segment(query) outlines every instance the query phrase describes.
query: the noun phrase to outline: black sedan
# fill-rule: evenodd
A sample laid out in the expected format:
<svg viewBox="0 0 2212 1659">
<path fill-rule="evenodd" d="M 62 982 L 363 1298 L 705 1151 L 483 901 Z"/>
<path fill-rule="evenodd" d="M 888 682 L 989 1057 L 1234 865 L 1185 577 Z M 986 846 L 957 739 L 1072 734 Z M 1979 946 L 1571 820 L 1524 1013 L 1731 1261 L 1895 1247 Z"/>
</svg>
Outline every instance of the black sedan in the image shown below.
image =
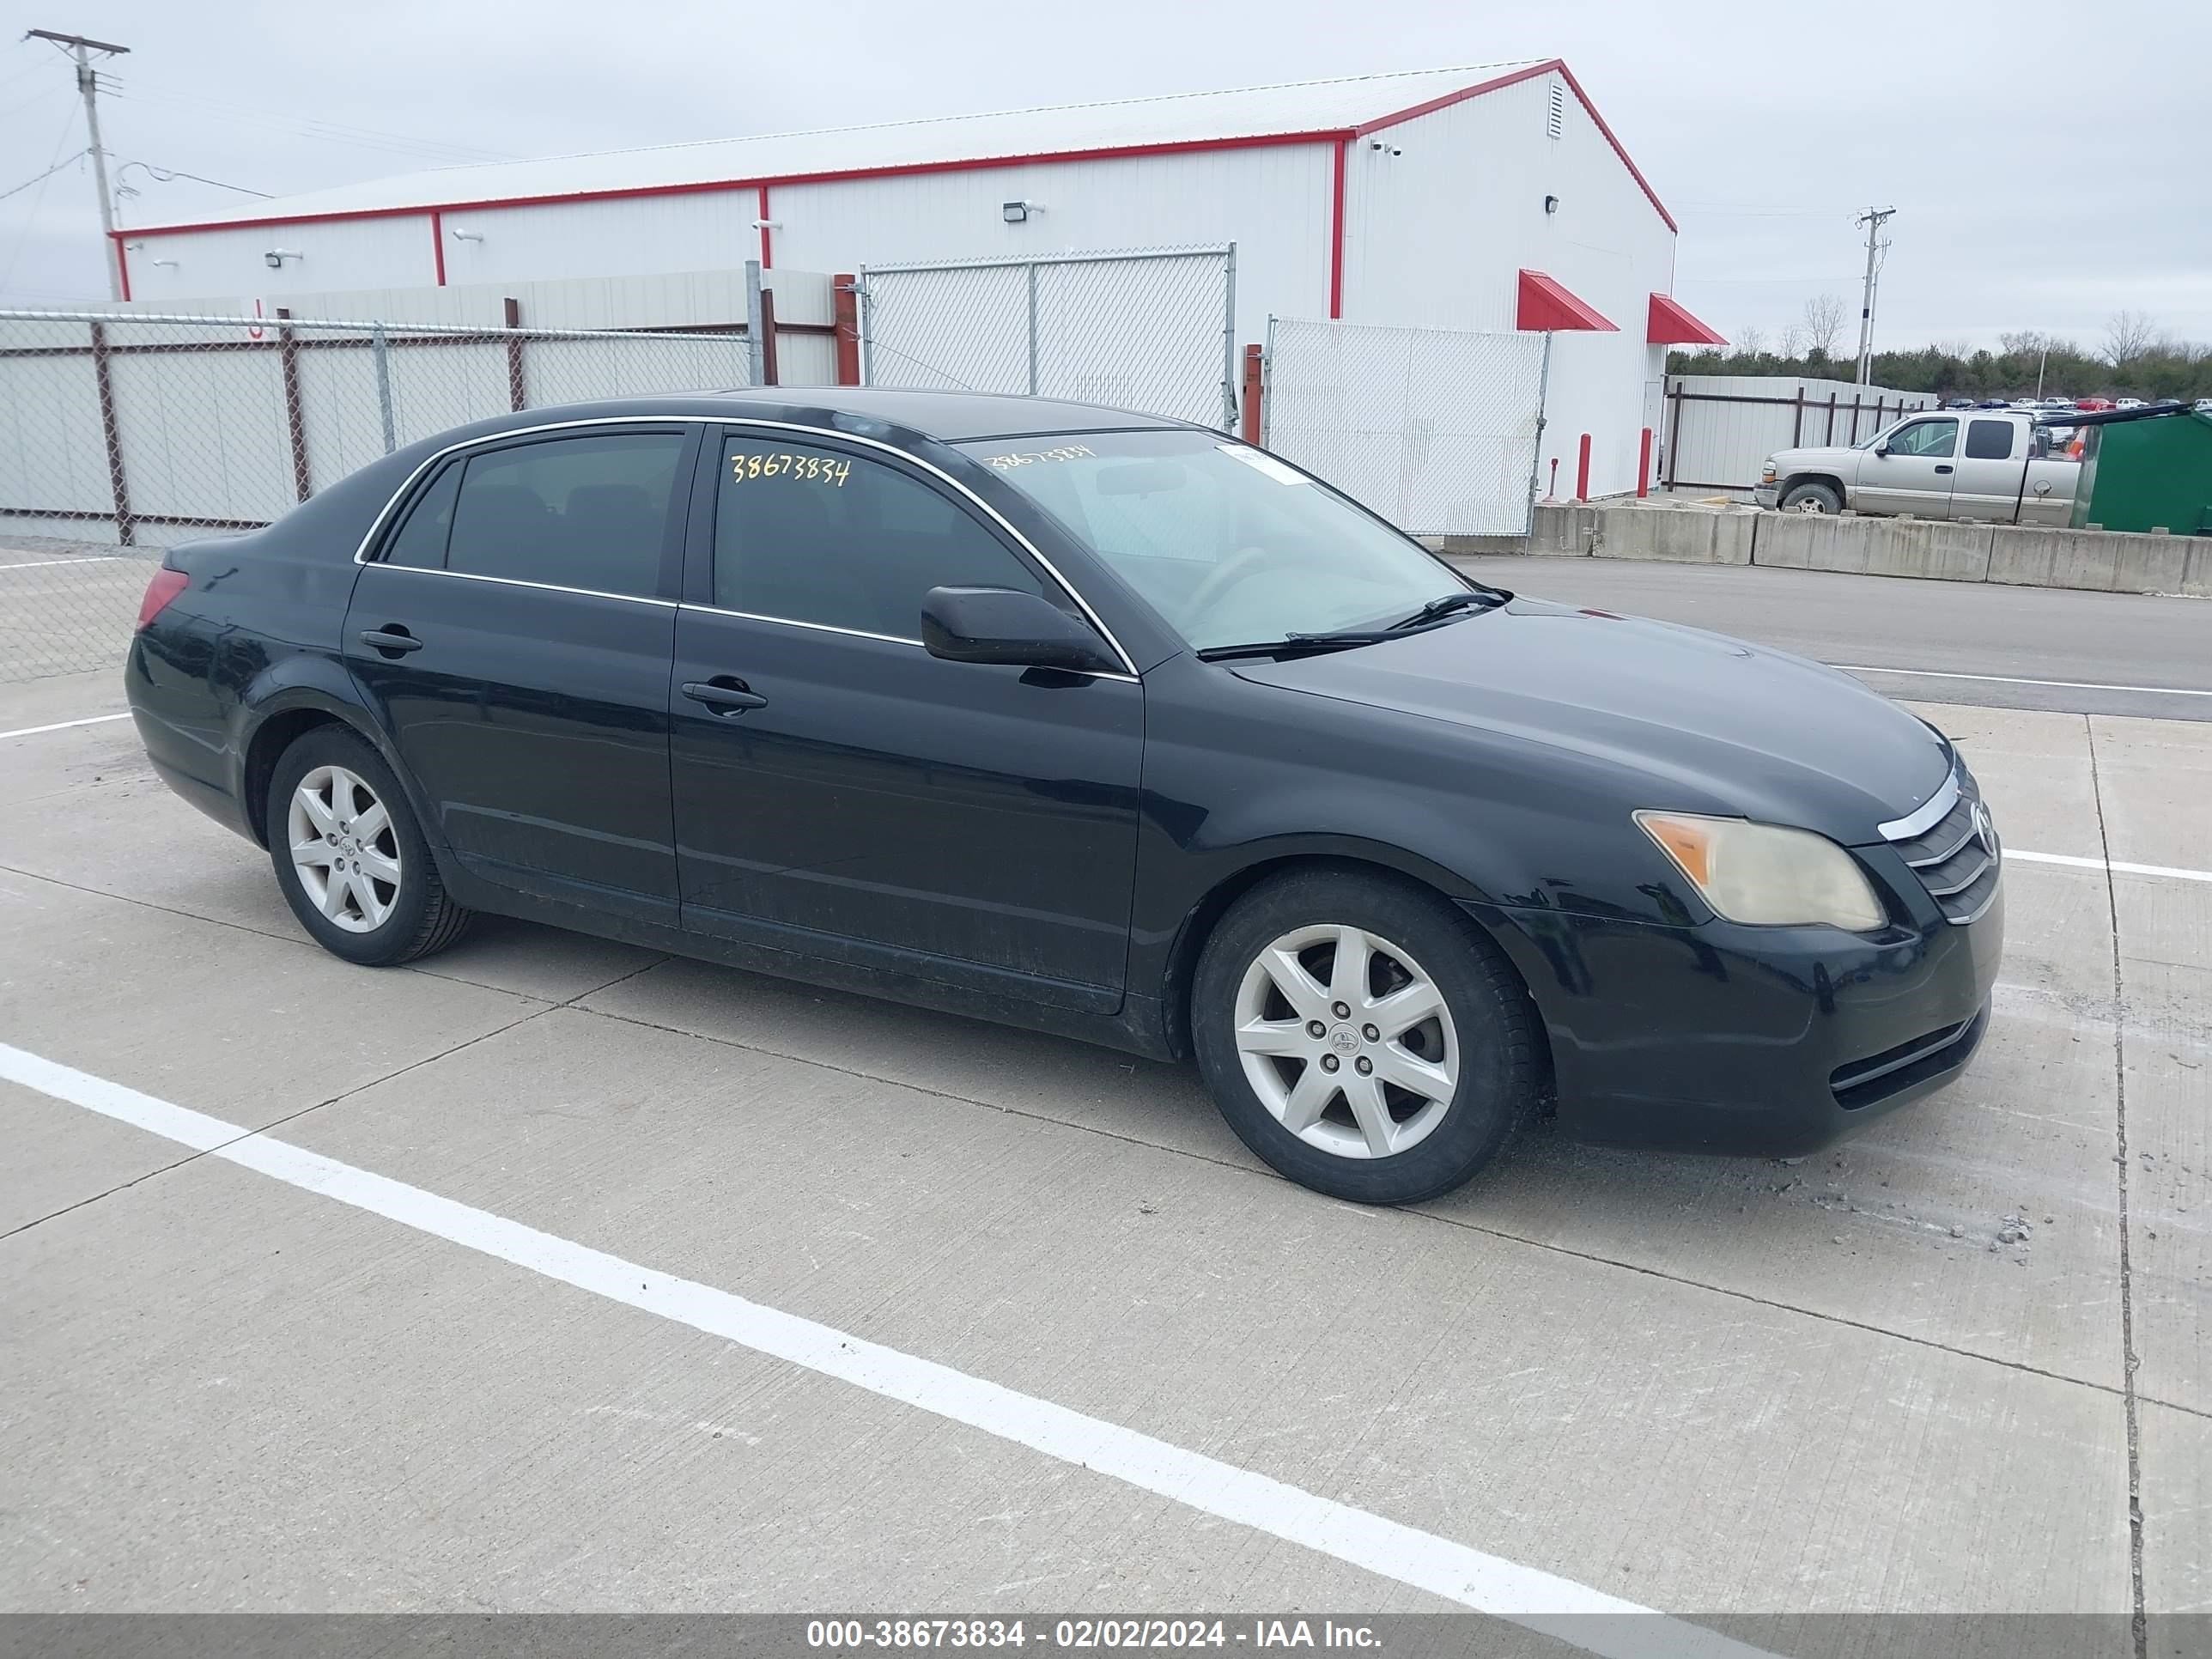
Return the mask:
<svg viewBox="0 0 2212 1659">
<path fill-rule="evenodd" d="M 1940 732 L 1819 664 L 1698 631 L 1528 599 L 1476 584 L 1311 476 L 1216 431 L 1097 407 L 962 393 L 772 390 L 611 403 L 505 416 L 399 450 L 255 532 L 177 549 L 149 587 L 126 672 L 130 701 L 152 763 L 180 795 L 270 850 L 276 881 L 306 931 L 352 963 L 398 964 L 444 946 L 487 910 L 1168 1058 L 1194 1056 L 1234 1130 L 1278 1170 L 1333 1195 L 1383 1203 L 1423 1200 L 1466 1181 L 1531 1114 L 1614 1141 L 1780 1152 L 1804 1150 L 1956 1076 L 1981 1040 L 2001 950 L 2000 850 L 1972 777 Z"/>
</svg>

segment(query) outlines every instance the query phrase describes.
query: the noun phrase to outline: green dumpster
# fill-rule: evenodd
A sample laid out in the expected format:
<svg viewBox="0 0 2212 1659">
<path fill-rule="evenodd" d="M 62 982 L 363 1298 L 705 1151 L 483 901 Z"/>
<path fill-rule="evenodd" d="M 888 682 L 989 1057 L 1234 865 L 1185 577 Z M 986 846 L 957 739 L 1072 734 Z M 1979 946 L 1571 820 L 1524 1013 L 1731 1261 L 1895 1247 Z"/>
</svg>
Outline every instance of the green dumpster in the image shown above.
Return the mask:
<svg viewBox="0 0 2212 1659">
<path fill-rule="evenodd" d="M 2076 529 L 2094 526 L 2110 531 L 2144 532 L 2161 528 L 2173 534 L 2212 535 L 2212 414 L 2184 407 L 2111 412 L 2081 416 L 2082 455 L 2071 521 Z"/>
</svg>

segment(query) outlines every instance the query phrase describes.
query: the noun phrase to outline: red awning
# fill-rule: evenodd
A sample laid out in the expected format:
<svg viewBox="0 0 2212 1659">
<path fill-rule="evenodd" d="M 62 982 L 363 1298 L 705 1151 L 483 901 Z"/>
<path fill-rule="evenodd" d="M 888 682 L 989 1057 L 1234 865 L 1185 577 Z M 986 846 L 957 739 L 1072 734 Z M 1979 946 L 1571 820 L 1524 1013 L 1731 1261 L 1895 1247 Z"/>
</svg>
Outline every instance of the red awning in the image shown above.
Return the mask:
<svg viewBox="0 0 2212 1659">
<path fill-rule="evenodd" d="M 1524 269 L 1519 271 L 1516 328 L 1522 331 L 1619 331 L 1614 325 L 1550 276 L 1540 272 Z"/>
<path fill-rule="evenodd" d="M 1650 301 L 1647 343 L 1656 344 L 1726 345 L 1726 339 L 1666 295 L 1653 292 Z"/>
</svg>

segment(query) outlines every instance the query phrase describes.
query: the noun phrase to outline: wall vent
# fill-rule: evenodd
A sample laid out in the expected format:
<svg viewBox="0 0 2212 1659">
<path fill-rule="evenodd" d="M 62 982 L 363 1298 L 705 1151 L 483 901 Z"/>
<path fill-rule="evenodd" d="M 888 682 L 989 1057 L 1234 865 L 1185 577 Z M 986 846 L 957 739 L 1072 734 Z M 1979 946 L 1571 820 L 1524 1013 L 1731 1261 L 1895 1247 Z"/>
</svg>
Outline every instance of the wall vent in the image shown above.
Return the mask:
<svg viewBox="0 0 2212 1659">
<path fill-rule="evenodd" d="M 1558 140 L 1563 137 L 1565 111 L 1566 92 L 1563 83 L 1556 78 L 1550 82 L 1547 117 L 1547 130 L 1550 139 Z"/>
</svg>

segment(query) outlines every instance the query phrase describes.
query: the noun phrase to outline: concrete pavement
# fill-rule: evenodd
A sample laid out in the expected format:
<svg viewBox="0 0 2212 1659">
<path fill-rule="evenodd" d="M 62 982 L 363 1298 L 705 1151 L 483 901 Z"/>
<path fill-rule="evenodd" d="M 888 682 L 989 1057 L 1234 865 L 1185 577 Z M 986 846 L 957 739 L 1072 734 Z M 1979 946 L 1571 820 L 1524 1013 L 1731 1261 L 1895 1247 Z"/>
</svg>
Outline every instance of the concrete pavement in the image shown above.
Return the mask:
<svg viewBox="0 0 2212 1659">
<path fill-rule="evenodd" d="M 1363 1211 L 1285 1185 L 1245 1155 L 1182 1069 L 507 923 L 410 970 L 355 970 L 305 943 L 276 896 L 264 858 L 167 794 L 122 721 L 0 743 L 0 1042 L 619 1259 L 716 1288 L 1603 1595 L 1688 1615 L 1867 1611 L 2131 1613 L 2160 1618 L 2212 1607 L 2202 1516 L 2212 1496 L 2212 1320 L 2207 1320 L 2212 885 L 2017 862 L 2008 871 L 2010 942 L 1992 1036 L 1964 1083 L 1798 1164 L 1623 1155 L 1526 1135 L 1483 1181 L 1419 1212 Z M 0 1083 L 0 1609 L 1442 1609 L 1416 1584 L 624 1305 L 10 1083 Z M 1926 711 L 1960 738 L 2015 848 L 2203 868 L 2212 729 L 2202 724 L 1953 707 Z M 17 690 L 0 692 L 0 731 L 55 714 Z"/>
</svg>

